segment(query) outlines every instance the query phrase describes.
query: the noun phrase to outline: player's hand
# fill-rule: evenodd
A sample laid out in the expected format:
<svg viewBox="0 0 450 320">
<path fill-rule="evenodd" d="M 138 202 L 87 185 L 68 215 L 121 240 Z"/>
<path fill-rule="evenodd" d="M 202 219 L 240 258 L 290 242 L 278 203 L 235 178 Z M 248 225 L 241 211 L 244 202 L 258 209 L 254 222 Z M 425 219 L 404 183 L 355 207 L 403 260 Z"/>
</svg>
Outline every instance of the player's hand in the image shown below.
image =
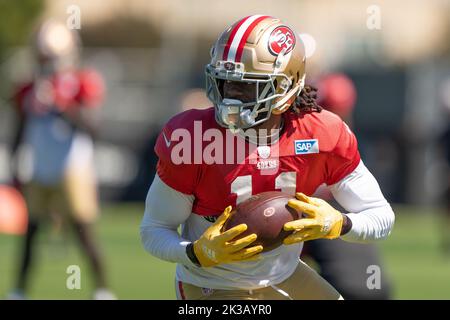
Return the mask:
<svg viewBox="0 0 450 320">
<path fill-rule="evenodd" d="M 194 242 L 193 246 L 194 252 L 199 262 L 202 267 L 210 267 L 215 265 L 237 261 L 248 260 L 253 260 L 258 258 L 257 254 L 263 250 L 262 245 L 247 247 L 256 240 L 257 236 L 256 234 L 252 234 L 237 240 L 233 241 L 235 237 L 247 230 L 247 224 L 242 224 L 238 225 L 222 233 L 221 230 L 226 221 L 230 218 L 234 211 L 232 213 L 232 207 L 228 206 L 214 224 L 210 226 L 198 240 Z"/>
<path fill-rule="evenodd" d="M 293 199 L 288 201 L 288 205 L 296 210 L 300 213 L 305 213 L 308 217 L 289 222 L 284 225 L 284 230 L 295 232 L 285 238 L 283 243 L 287 245 L 300 242 L 322 238 L 329 239 L 334 239 L 340 236 L 342 228 L 344 216 L 325 201 L 318 198 L 309 197 L 300 192 L 295 195 L 298 200 Z"/>
</svg>

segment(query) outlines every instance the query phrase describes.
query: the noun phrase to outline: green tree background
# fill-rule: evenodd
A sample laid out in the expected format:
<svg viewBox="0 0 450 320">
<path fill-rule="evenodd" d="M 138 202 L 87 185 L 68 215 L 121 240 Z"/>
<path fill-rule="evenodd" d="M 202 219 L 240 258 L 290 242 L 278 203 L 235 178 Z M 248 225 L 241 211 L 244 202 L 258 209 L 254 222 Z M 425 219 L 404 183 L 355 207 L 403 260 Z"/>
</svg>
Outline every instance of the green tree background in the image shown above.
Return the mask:
<svg viewBox="0 0 450 320">
<path fill-rule="evenodd" d="M 1 66 L 7 57 L 12 47 L 23 45 L 27 44 L 30 33 L 41 13 L 44 8 L 45 4 L 43 0 L 0 0 L 0 74 L 4 71 Z M 2 76 L 3 81 L 0 82 L 0 94 L 3 98 L 7 93 L 9 85 L 7 77 Z"/>
<path fill-rule="evenodd" d="M 9 47 L 26 44 L 31 29 L 42 11 L 44 7 L 44 2 L 41 0 L 22 0 L 18 1 L 10 0 L 0 0 L 0 56 L 4 57 Z"/>
</svg>

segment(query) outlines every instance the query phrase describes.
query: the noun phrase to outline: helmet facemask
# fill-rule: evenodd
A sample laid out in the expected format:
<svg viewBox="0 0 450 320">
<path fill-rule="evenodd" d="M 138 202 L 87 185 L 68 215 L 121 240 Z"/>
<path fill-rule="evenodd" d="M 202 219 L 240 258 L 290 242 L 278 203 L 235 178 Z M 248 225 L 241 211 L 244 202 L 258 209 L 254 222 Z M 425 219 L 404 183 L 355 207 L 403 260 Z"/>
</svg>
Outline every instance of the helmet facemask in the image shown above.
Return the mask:
<svg viewBox="0 0 450 320">
<path fill-rule="evenodd" d="M 292 80 L 282 73 L 276 74 L 271 74 L 243 72 L 245 66 L 241 63 L 237 63 L 224 61 L 218 61 L 215 67 L 210 64 L 206 66 L 206 89 L 208 98 L 214 103 L 215 108 L 216 120 L 219 125 L 230 129 L 235 132 L 241 129 L 245 129 L 256 126 L 266 121 L 270 118 L 273 109 L 276 105 L 276 101 L 284 97 L 292 87 Z M 255 85 L 255 95 L 253 101 L 242 101 L 232 98 L 224 97 L 223 85 L 225 81 L 232 81 Z"/>
</svg>

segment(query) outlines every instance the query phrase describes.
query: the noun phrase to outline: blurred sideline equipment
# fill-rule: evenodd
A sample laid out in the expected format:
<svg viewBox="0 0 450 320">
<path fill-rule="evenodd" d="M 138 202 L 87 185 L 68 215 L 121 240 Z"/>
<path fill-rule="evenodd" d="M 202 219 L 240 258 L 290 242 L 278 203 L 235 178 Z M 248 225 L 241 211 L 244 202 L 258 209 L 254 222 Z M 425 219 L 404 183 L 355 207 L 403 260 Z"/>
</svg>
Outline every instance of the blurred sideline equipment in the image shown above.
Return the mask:
<svg viewBox="0 0 450 320">
<path fill-rule="evenodd" d="M 24 199 L 20 192 L 16 189 L 12 187 L 5 185 L 0 185 L 0 233 L 8 234 L 13 235 L 21 235 L 25 234 L 27 228 L 28 220 L 28 216 L 26 204 Z"/>
<path fill-rule="evenodd" d="M 96 289 L 94 298 L 114 298 L 113 294 L 107 290 L 103 263 L 94 236 L 92 226 L 98 216 L 97 190 L 93 159 L 93 138 L 97 128 L 96 113 L 103 99 L 104 93 L 104 86 L 102 78 L 95 70 L 78 68 L 81 47 L 79 38 L 76 32 L 67 28 L 65 24 L 50 19 L 40 25 L 32 40 L 32 49 L 36 62 L 35 78 L 20 86 L 13 95 L 19 122 L 15 138 L 12 144 L 12 155 L 23 145 L 24 155 L 16 158 L 29 160 L 14 165 L 13 179 L 23 183 L 23 190 L 29 211 L 29 218 L 27 232 L 23 240 L 22 258 L 19 264 L 16 287 L 10 297 L 25 297 L 30 269 L 32 265 L 36 233 L 42 224 L 50 221 L 51 214 L 58 213 L 72 226 L 93 271 Z"/>
</svg>

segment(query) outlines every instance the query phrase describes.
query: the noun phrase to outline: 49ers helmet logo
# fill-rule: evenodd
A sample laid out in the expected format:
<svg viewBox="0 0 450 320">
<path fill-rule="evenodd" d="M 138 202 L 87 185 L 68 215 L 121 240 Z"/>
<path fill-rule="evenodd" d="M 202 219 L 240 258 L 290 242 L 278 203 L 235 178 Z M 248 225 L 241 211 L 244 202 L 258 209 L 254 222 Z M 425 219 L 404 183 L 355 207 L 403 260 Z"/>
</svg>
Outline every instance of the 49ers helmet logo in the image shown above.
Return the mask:
<svg viewBox="0 0 450 320">
<path fill-rule="evenodd" d="M 295 36 L 293 32 L 289 27 L 285 26 L 279 26 L 272 31 L 269 38 L 269 50 L 272 55 L 278 56 L 281 51 L 286 48 L 285 54 L 289 53 L 294 47 L 296 43 Z"/>
</svg>

